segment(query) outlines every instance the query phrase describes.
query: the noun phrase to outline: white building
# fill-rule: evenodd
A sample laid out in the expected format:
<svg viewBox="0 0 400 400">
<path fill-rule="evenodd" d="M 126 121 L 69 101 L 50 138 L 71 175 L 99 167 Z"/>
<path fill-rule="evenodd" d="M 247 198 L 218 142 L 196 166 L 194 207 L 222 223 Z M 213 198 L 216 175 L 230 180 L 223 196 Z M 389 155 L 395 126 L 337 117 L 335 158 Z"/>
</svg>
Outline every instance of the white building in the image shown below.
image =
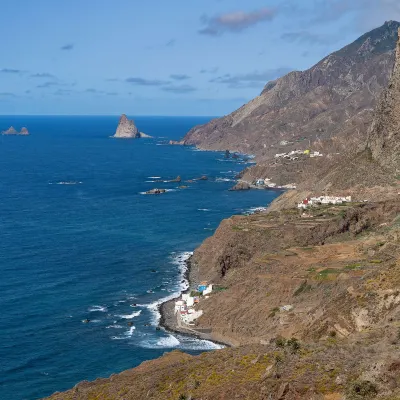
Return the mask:
<svg viewBox="0 0 400 400">
<path fill-rule="evenodd" d="M 206 289 L 206 290 L 203 291 L 203 296 L 207 295 L 211 293 L 213 289 L 213 285 L 210 284 Z"/>
</svg>

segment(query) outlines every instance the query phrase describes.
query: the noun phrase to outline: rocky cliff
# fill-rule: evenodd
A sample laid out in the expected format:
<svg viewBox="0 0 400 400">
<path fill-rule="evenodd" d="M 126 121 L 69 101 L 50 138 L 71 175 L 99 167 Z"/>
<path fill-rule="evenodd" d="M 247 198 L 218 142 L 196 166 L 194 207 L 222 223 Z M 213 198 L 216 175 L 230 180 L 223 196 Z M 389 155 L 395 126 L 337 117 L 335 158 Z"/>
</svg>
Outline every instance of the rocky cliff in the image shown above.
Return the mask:
<svg viewBox="0 0 400 400">
<path fill-rule="evenodd" d="M 214 120 L 205 125 L 195 127 L 185 136 L 183 143 L 198 146 L 202 148 L 222 150 L 229 149 L 256 154 L 259 160 L 284 151 L 306 146 L 314 142 L 320 143 L 328 139 L 342 137 L 360 142 L 364 141 L 367 129 L 372 120 L 372 111 L 381 92 L 386 86 L 393 68 L 397 35 L 397 31 L 400 26 L 399 22 L 389 21 L 382 26 L 364 35 L 348 46 L 328 56 L 307 71 L 301 72 L 293 72 L 275 81 L 269 82 L 259 96 L 228 116 Z"/>
<path fill-rule="evenodd" d="M 372 157 L 380 164 L 397 172 L 400 170 L 400 39 L 397 45 L 396 60 L 392 75 L 388 86 L 384 91 L 381 97 L 375 113 L 373 123 L 369 132 L 369 147 L 372 153 Z M 399 30 L 399 38 L 400 36 L 400 28 Z"/>
<path fill-rule="evenodd" d="M 23 127 L 19 133 L 12 125 L 10 128 L 6 130 L 1 132 L 2 135 L 20 135 L 24 136 L 29 135 L 29 132 L 27 128 Z"/>
<path fill-rule="evenodd" d="M 122 114 L 120 118 L 118 126 L 115 135 L 112 137 L 117 138 L 122 138 L 126 139 L 133 138 L 135 139 L 140 138 L 149 138 L 150 136 L 143 133 L 139 131 L 139 130 L 136 126 L 134 121 L 133 120 L 129 120 L 125 114 Z"/>
</svg>

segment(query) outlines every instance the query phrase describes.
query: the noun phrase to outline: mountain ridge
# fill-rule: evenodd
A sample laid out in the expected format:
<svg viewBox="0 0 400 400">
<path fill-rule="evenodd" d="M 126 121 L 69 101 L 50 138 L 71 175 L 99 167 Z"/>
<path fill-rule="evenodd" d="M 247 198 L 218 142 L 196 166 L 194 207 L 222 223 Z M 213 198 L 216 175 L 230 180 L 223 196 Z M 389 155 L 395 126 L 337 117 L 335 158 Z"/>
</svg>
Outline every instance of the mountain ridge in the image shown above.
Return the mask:
<svg viewBox="0 0 400 400">
<path fill-rule="evenodd" d="M 189 131 L 180 144 L 192 145 L 211 150 L 230 150 L 255 154 L 258 160 L 268 159 L 276 153 L 297 148 L 302 145 L 302 137 L 308 143 L 326 140 L 337 137 L 352 137 L 357 142 L 363 142 L 368 127 L 372 120 L 372 112 L 383 89 L 388 83 L 394 62 L 394 53 L 398 30 L 400 23 L 395 21 L 388 21 L 384 25 L 365 34 L 349 45 L 329 55 L 306 71 L 294 71 L 278 79 L 267 83 L 261 94 L 229 115 L 211 121 L 207 124 L 195 127 Z M 290 145 L 280 146 L 281 141 L 289 141 Z"/>
</svg>

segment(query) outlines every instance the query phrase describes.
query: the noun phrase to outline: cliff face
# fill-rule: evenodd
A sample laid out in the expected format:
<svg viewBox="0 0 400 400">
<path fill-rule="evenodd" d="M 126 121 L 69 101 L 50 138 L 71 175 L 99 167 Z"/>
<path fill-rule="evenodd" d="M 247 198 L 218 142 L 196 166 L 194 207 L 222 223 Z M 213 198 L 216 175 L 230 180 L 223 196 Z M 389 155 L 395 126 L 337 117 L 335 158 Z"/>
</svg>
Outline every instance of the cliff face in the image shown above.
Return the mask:
<svg viewBox="0 0 400 400">
<path fill-rule="evenodd" d="M 400 40 L 398 41 L 396 55 L 396 60 L 391 79 L 387 88 L 383 92 L 376 110 L 374 119 L 369 134 L 369 146 L 372 152 L 372 156 L 376 161 L 382 165 L 398 172 L 400 168 Z M 399 30 L 399 38 L 400 36 L 400 28 Z"/>
<path fill-rule="evenodd" d="M 330 55 L 305 72 L 294 72 L 267 84 L 259 96 L 228 116 L 214 120 L 205 125 L 194 127 L 184 138 L 183 143 L 198 146 L 202 148 L 223 150 L 229 149 L 256 154 L 260 160 L 282 151 L 281 141 L 289 141 L 284 147 L 284 152 L 296 148 L 299 144 L 326 140 L 337 136 L 350 138 L 355 141 L 363 141 L 372 117 L 372 111 L 381 92 L 386 86 L 392 71 L 399 23 L 391 21 L 364 35 L 348 46 Z"/>
</svg>

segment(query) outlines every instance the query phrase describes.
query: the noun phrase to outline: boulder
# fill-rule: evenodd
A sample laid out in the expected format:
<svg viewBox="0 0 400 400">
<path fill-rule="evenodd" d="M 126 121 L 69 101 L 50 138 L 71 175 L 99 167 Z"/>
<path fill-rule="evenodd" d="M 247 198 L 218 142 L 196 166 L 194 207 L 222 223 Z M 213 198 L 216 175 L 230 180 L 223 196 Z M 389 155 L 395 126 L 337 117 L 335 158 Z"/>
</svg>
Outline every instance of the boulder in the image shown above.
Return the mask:
<svg viewBox="0 0 400 400">
<path fill-rule="evenodd" d="M 228 190 L 232 191 L 236 191 L 249 190 L 251 188 L 249 184 L 248 183 L 243 181 L 239 181 L 237 184 L 230 189 Z"/>
</svg>

